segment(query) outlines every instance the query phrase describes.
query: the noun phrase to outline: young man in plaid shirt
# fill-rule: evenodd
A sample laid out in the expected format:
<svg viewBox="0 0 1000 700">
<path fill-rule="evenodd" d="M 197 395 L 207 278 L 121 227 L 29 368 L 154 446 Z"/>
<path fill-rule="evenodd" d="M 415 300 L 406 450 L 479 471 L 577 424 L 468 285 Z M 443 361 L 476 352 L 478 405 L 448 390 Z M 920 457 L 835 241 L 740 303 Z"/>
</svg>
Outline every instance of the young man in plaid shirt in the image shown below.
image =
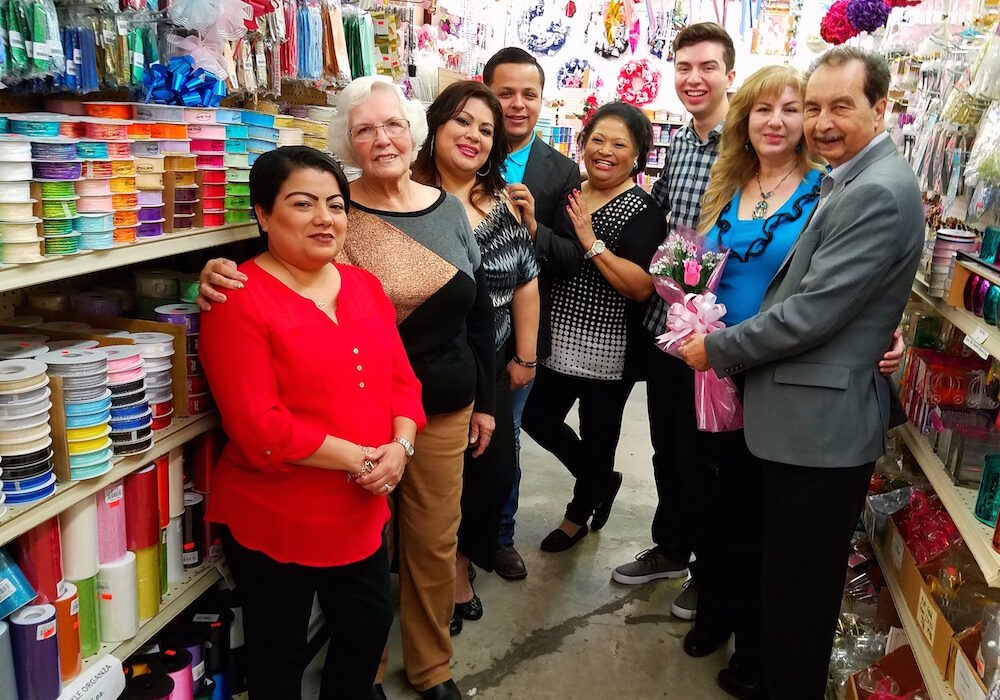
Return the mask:
<svg viewBox="0 0 1000 700">
<path fill-rule="evenodd" d="M 633 562 L 617 567 L 611 577 L 621 584 L 638 584 L 662 578 L 672 579 L 688 575 L 690 554 L 697 549 L 700 517 L 719 517 L 719 513 L 699 514 L 700 509 L 692 507 L 692 494 L 713 492 L 711 470 L 697 455 L 697 430 L 693 408 L 694 398 L 693 373 L 681 360 L 652 348 L 647 384 L 647 398 L 658 504 L 652 527 L 654 547 L 640 553 Z M 734 81 L 735 51 L 731 37 L 716 23 L 701 23 L 684 28 L 675 38 L 675 88 L 679 98 L 693 118 L 691 122 L 678 130 L 672 138 L 668 162 L 659 180 L 654 184 L 651 194 L 669 217 L 670 227 L 697 228 L 701 199 L 708 184 L 710 170 L 719 152 L 719 141 L 729 105 L 726 93 Z M 726 642 L 731 632 L 731 620 L 704 620 L 685 635 L 684 650 L 693 657 L 707 655 Z M 697 612 L 698 582 L 700 575 L 695 562 L 690 567 L 691 578 L 672 605 L 671 612 L 682 619 L 695 620 Z M 665 331 L 667 304 L 655 294 L 645 318 L 646 328 L 657 336 Z"/>
</svg>

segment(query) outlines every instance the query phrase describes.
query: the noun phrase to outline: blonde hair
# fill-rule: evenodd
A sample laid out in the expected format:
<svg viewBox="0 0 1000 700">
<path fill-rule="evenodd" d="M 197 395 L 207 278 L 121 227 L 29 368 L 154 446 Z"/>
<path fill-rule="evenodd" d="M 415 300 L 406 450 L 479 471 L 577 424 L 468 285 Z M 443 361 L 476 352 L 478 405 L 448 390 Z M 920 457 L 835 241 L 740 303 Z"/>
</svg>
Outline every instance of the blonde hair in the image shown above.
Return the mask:
<svg viewBox="0 0 1000 700">
<path fill-rule="evenodd" d="M 424 108 L 419 101 L 407 99 L 400 87 L 384 76 L 362 76 L 350 82 L 338 96 L 336 113 L 329 125 L 328 134 L 328 143 L 332 153 L 347 165 L 358 166 L 357 159 L 350 137 L 350 114 L 353 108 L 365 102 L 375 90 L 387 91 L 396 96 L 399 101 L 401 110 L 400 116 L 408 120 L 413 144 L 411 160 L 415 160 L 419 148 L 427 137 L 428 130 Z"/>
<path fill-rule="evenodd" d="M 749 140 L 748 122 L 751 110 L 762 98 L 780 95 L 788 87 L 793 87 L 804 97 L 806 82 L 805 73 L 788 66 L 770 66 L 761 69 L 748 77 L 732 99 L 720 140 L 719 155 L 711 169 L 708 187 L 702 198 L 700 218 L 698 228 L 699 232 L 706 233 L 714 226 L 722 210 L 747 180 L 759 168 L 759 159 L 754 149 L 745 147 Z M 798 154 L 799 164 L 809 169 L 825 170 L 825 162 L 814 154 L 803 138 Z"/>
</svg>

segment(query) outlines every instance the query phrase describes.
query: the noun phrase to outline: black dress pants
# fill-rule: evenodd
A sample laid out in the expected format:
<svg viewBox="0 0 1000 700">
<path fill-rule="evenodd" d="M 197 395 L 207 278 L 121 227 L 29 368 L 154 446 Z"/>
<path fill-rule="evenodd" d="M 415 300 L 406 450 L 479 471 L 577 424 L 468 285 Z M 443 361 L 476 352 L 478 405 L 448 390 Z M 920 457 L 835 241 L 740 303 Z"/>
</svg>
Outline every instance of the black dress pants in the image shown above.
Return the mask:
<svg viewBox="0 0 1000 700">
<path fill-rule="evenodd" d="M 458 550 L 477 566 L 487 571 L 493 571 L 498 544 L 500 524 L 504 507 L 508 501 L 515 474 L 516 460 L 510 381 L 506 368 L 510 355 L 505 347 L 498 352 L 496 358 L 496 404 L 495 427 L 490 443 L 481 456 L 473 458 L 471 448 L 465 452 L 461 506 L 462 515 L 458 533 Z"/>
<path fill-rule="evenodd" d="M 564 518 L 578 525 L 586 524 L 611 487 L 613 477 L 615 453 L 619 439 L 625 405 L 634 383 L 627 380 L 599 380 L 565 375 L 540 366 L 522 417 L 522 428 L 542 447 L 554 455 L 576 479 L 573 498 L 567 506 Z M 579 435 L 564 421 L 576 400 L 579 400 Z"/>
<path fill-rule="evenodd" d="M 694 410 L 694 373 L 683 361 L 654 348 L 650 351 L 647 381 L 647 405 L 653 454 L 653 469 L 658 501 L 652 525 L 652 539 L 661 551 L 676 562 L 686 562 L 695 548 L 698 512 L 691 503 L 697 481 L 700 485 L 699 491 L 711 484 L 711 474 L 705 472 L 705 461 Z M 701 565 L 696 562 L 691 565 L 692 576 L 698 580 L 697 567 Z"/>
<path fill-rule="evenodd" d="M 864 504 L 874 464 L 841 468 L 812 468 L 764 461 L 762 465 L 763 550 L 762 607 L 763 624 L 762 673 L 769 700 L 820 700 L 824 697 L 833 638 L 842 600 L 849 546 Z"/>
<path fill-rule="evenodd" d="M 307 631 L 314 595 L 317 594 L 331 637 L 322 676 L 320 696 L 321 700 L 364 700 L 369 697 L 392 621 L 392 604 L 388 562 L 385 546 L 367 559 L 343 566 L 313 567 L 278 562 L 261 552 L 240 545 L 227 528 L 222 531 L 224 552 L 236 584 L 235 592 L 243 604 L 249 697 L 253 700 L 288 700 L 301 697 L 301 679 L 306 662 Z M 349 534 L 319 533 L 316 536 L 349 536 Z"/>
</svg>

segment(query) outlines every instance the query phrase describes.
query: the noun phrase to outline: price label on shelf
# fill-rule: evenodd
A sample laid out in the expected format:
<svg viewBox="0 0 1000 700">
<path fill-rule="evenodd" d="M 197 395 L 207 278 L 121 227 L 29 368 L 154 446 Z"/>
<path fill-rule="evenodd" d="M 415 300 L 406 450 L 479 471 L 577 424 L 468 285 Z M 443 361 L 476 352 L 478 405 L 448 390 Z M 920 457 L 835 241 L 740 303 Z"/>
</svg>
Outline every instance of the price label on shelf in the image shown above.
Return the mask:
<svg viewBox="0 0 1000 700">
<path fill-rule="evenodd" d="M 36 641 L 43 641 L 55 635 L 56 633 L 56 624 L 54 620 L 50 622 L 40 625 L 36 630 Z"/>
<path fill-rule="evenodd" d="M 900 570 L 905 549 L 905 546 L 901 536 L 898 531 L 894 531 L 892 540 L 890 544 L 890 552 L 892 561 L 897 572 Z"/>
<path fill-rule="evenodd" d="M 919 626 L 930 645 L 933 646 L 934 642 L 938 615 L 933 604 L 927 595 L 925 590 L 922 587 L 919 594 L 916 619 Z"/>
<path fill-rule="evenodd" d="M 0 604 L 12 595 L 18 590 L 13 583 L 7 578 L 0 579 Z"/>
<path fill-rule="evenodd" d="M 964 653 L 959 653 L 956 657 L 954 687 L 956 694 L 960 700 L 985 700 L 986 695 L 983 691 L 975 673 L 970 666 L 967 658 Z"/>
<path fill-rule="evenodd" d="M 989 353 L 983 345 L 989 337 L 988 332 L 978 325 L 974 332 L 965 337 L 964 344 L 971 349 L 984 360 L 989 358 Z"/>
</svg>

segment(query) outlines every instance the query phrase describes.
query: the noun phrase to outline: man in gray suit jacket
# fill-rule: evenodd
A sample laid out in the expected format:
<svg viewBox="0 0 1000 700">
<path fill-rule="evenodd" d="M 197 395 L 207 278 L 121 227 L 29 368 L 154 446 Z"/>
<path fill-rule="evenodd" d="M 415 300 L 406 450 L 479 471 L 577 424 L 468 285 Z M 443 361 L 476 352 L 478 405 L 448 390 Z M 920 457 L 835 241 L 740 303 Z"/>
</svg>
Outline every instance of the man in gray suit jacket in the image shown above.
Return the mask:
<svg viewBox="0 0 1000 700">
<path fill-rule="evenodd" d="M 862 509 L 875 460 L 883 454 L 889 422 L 889 385 L 879 376 L 878 363 L 907 301 L 920 256 L 924 228 L 921 196 L 911 169 L 882 129 L 890 74 L 883 58 L 855 48 L 836 48 L 821 56 L 811 70 L 806 92 L 804 130 L 808 144 L 834 168 L 824 181 L 816 210 L 768 288 L 759 314 L 739 325 L 693 339 L 681 349 L 685 360 L 696 370 L 714 368 L 720 377 L 745 372 L 745 436 L 751 452 L 765 461 L 763 480 L 763 678 L 768 697 L 777 700 L 822 698 L 843 585 L 850 539 Z"/>
</svg>

